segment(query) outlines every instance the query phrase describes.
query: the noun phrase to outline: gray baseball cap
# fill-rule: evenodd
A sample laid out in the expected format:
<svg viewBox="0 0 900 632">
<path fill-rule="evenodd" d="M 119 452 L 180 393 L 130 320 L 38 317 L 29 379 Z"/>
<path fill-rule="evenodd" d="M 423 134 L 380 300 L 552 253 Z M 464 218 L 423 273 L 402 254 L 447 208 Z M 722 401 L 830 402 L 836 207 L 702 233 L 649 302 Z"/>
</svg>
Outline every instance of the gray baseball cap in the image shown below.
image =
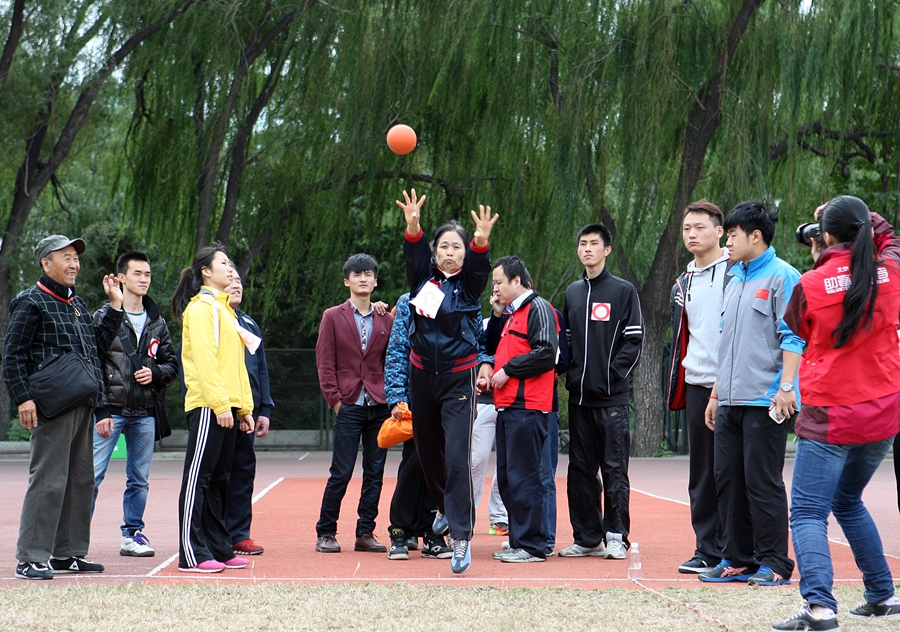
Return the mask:
<svg viewBox="0 0 900 632">
<path fill-rule="evenodd" d="M 34 249 L 34 255 L 39 268 L 41 265 L 41 260 L 47 257 L 52 252 L 65 248 L 70 245 L 74 246 L 77 254 L 83 254 L 86 248 L 85 242 L 79 238 L 71 239 L 63 235 L 51 235 L 41 240 Z"/>
</svg>

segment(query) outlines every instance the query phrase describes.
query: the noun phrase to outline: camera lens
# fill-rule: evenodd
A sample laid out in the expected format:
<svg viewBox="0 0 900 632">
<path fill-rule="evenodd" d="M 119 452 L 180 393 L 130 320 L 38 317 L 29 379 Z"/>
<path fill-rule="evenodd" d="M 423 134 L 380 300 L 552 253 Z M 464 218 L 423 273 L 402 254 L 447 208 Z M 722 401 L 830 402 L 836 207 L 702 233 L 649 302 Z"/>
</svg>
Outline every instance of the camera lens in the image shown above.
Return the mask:
<svg viewBox="0 0 900 632">
<path fill-rule="evenodd" d="M 820 236 L 820 227 L 818 223 L 803 223 L 796 229 L 795 236 L 798 243 L 806 247 L 811 248 L 812 246 L 812 242 L 818 240 Z"/>
</svg>

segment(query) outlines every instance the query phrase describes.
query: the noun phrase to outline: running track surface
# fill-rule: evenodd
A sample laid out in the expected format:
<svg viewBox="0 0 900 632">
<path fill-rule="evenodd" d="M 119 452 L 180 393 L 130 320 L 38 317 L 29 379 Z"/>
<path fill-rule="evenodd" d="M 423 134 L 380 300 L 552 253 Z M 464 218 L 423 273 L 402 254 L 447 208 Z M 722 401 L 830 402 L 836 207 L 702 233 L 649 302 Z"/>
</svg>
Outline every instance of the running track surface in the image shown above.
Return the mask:
<svg viewBox="0 0 900 632">
<path fill-rule="evenodd" d="M 155 457 L 150 478 L 150 494 L 145 515 L 146 531 L 158 553 L 154 558 L 119 557 L 122 492 L 125 484 L 124 461 L 112 461 L 98 498 L 92 528 L 92 542 L 89 559 L 106 564 L 106 573 L 92 576 L 61 576 L 41 585 L 80 582 L 110 584 L 135 583 L 234 582 L 280 581 L 307 584 L 377 582 L 386 583 L 405 582 L 464 586 L 601 588 L 635 586 L 627 580 L 627 560 L 552 557 L 546 563 L 506 564 L 491 559 L 491 553 L 499 548 L 503 538 L 487 535 L 487 493 L 478 511 L 471 569 L 461 576 L 451 574 L 448 560 L 421 559 L 418 552 L 411 552 L 409 561 L 389 561 L 385 554 L 353 552 L 356 506 L 361 481 L 359 465 L 343 502 L 338 538 L 344 550 L 339 554 L 315 553 L 315 525 L 330 462 L 330 453 L 309 453 L 260 453 L 257 480 L 252 537 L 267 549 L 263 555 L 250 557 L 249 568 L 210 575 L 187 574 L 177 571 L 177 503 L 183 463 L 181 455 L 168 453 Z M 675 585 L 688 588 L 705 586 L 692 575 L 677 574 L 677 566 L 692 555 L 694 538 L 690 524 L 686 485 L 689 461 L 685 458 L 664 459 L 632 459 L 630 469 L 632 487 L 631 506 L 632 527 L 631 540 L 640 544 L 643 566 L 641 583 L 653 587 Z M 0 566 L 0 578 L 7 587 L 14 585 L 15 546 L 20 508 L 27 483 L 28 463 L 23 457 L 0 460 L 0 481 L 4 508 L 0 514 L 0 560 L 6 560 L 6 566 Z M 900 576 L 900 529 L 892 462 L 884 462 L 866 492 L 865 500 L 878 525 L 895 579 Z M 860 576 L 839 527 L 833 521 L 829 529 L 836 582 L 860 586 Z M 389 452 L 376 535 L 383 544 L 389 542 L 386 532 L 390 499 L 395 485 L 400 453 Z M 567 459 L 562 454 L 559 464 L 557 550 L 572 543 L 565 491 Z M 785 464 L 785 478 L 789 485 L 793 461 Z M 736 589 L 743 584 L 725 584 L 722 589 Z M 792 586 L 778 589 L 797 590 L 796 573 Z"/>
</svg>

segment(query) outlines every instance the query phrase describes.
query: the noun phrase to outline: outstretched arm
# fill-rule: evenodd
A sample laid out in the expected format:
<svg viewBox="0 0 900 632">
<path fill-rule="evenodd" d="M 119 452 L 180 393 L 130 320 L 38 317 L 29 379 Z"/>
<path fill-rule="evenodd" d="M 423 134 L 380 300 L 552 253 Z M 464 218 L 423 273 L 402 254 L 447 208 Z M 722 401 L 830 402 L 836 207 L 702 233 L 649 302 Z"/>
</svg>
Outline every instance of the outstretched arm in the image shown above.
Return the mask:
<svg viewBox="0 0 900 632">
<path fill-rule="evenodd" d="M 415 189 L 411 189 L 409 194 L 403 190 L 404 203 L 398 200 L 394 201 L 404 212 L 405 217 L 407 224 L 407 231 L 410 237 L 418 236 L 420 229 L 419 219 L 421 208 L 425 201 L 427 196 L 424 195 L 418 199 Z"/>
</svg>

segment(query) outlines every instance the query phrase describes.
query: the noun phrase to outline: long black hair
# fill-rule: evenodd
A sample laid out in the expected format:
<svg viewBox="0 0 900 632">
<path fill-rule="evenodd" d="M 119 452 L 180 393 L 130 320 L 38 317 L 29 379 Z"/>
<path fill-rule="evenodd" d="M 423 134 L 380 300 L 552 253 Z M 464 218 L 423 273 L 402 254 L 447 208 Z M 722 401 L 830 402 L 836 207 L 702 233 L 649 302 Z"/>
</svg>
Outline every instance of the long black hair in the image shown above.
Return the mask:
<svg viewBox="0 0 900 632">
<path fill-rule="evenodd" d="M 191 299 L 198 293 L 203 283 L 202 268 L 209 268 L 217 253 L 221 252 L 227 254 L 225 248 L 218 244 L 200 249 L 196 254 L 191 267 L 183 269 L 172 300 L 172 312 L 175 317 L 180 320 L 183 313 Z"/>
<path fill-rule="evenodd" d="M 842 319 L 833 332 L 834 348 L 839 348 L 845 345 L 854 334 L 861 322 L 865 328 L 871 326 L 878 291 L 877 276 L 877 268 L 879 263 L 872 234 L 872 225 L 870 212 L 866 204 L 858 198 L 851 196 L 839 196 L 828 202 L 820 217 L 821 230 L 830 234 L 839 242 L 850 248 L 851 252 L 850 268 L 851 284 L 844 297 Z"/>
</svg>

